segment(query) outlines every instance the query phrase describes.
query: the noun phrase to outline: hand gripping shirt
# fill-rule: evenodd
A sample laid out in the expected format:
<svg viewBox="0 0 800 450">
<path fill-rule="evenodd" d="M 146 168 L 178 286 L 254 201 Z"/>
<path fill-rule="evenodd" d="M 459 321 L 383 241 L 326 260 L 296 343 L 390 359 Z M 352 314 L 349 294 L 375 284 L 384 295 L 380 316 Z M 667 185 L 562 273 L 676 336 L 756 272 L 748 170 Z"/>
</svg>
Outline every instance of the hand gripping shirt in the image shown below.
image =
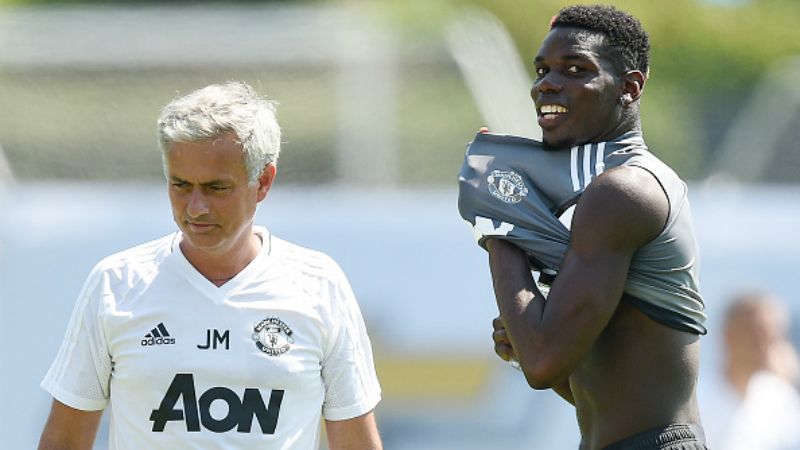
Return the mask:
<svg viewBox="0 0 800 450">
<path fill-rule="evenodd" d="M 110 449 L 318 449 L 321 419 L 344 420 L 372 411 L 380 399 L 380 389 L 362 316 L 346 277 L 336 263 L 325 255 L 288 243 L 257 227 L 263 243 L 261 253 L 235 277 L 218 288 L 195 270 L 179 249 L 180 232 L 103 259 L 91 272 L 79 296 L 61 348 L 41 385 L 59 401 L 80 410 L 100 410 L 111 404 Z"/>
<path fill-rule="evenodd" d="M 629 132 L 612 141 L 577 146 L 567 150 L 548 150 L 538 141 L 521 137 L 479 133 L 468 147 L 459 177 L 459 212 L 472 228 L 482 248 L 488 236 L 508 240 L 527 252 L 533 270 L 556 274 L 570 242 L 569 217 L 585 188 L 598 176 L 608 169 L 623 166 L 639 167 L 651 173 L 661 185 L 669 201 L 669 214 L 666 225 L 658 236 L 635 252 L 631 262 L 623 298 L 653 319 L 670 327 L 699 334 L 706 334 L 704 305 L 699 289 L 698 273 L 699 253 L 694 235 L 686 185 L 671 169 L 648 151 L 640 132 Z"/>
</svg>

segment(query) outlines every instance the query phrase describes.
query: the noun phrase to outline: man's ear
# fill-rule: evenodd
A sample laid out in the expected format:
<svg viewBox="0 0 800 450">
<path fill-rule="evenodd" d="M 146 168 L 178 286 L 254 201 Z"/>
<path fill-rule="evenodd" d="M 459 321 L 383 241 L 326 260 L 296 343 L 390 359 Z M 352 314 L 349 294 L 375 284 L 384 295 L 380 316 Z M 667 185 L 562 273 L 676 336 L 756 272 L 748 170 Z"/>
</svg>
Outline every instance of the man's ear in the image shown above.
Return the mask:
<svg viewBox="0 0 800 450">
<path fill-rule="evenodd" d="M 644 86 L 647 78 L 645 74 L 638 70 L 632 70 L 623 74 L 623 91 L 621 97 L 622 104 L 627 106 L 640 98 L 643 92 Z"/>
<path fill-rule="evenodd" d="M 265 168 L 260 176 L 258 180 L 258 186 L 257 201 L 259 202 L 266 198 L 267 194 L 271 187 L 275 179 L 277 171 L 277 166 L 273 163 L 269 163 Z"/>
</svg>

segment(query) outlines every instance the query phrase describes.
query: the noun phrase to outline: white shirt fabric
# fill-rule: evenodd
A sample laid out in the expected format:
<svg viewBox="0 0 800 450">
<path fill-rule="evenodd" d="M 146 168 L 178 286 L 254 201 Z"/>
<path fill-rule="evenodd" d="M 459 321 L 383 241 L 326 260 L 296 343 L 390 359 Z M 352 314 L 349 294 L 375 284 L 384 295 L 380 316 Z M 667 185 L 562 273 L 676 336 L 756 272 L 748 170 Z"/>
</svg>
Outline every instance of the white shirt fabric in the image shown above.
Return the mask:
<svg viewBox="0 0 800 450">
<path fill-rule="evenodd" d="M 194 269 L 179 249 L 180 232 L 105 258 L 94 268 L 83 287 L 68 326 L 64 341 L 41 386 L 62 403 L 80 410 L 101 410 L 111 403 L 110 450 L 172 449 L 318 449 L 321 418 L 343 421 L 372 411 L 380 399 L 380 388 L 374 368 L 371 347 L 357 302 L 345 275 L 330 257 L 275 238 L 265 228 L 255 227 L 263 242 L 259 255 L 235 277 L 218 288 Z"/>
<path fill-rule="evenodd" d="M 712 385 L 704 386 L 710 390 L 701 395 L 701 404 L 702 420 L 709 447 L 716 450 L 800 450 L 800 395 L 796 389 L 780 377 L 768 372 L 759 372 L 752 377 L 748 384 L 745 397 L 741 398 L 737 392 L 721 377 Z"/>
</svg>

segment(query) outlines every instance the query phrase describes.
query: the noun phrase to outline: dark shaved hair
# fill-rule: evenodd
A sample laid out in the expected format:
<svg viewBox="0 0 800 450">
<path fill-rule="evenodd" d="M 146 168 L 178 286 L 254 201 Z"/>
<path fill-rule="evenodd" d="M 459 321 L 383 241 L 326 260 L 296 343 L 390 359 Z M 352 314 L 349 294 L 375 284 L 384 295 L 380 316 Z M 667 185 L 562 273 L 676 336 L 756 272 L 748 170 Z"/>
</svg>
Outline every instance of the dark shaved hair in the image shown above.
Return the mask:
<svg viewBox="0 0 800 450">
<path fill-rule="evenodd" d="M 605 43 L 612 52 L 616 56 L 624 71 L 633 70 L 640 70 L 646 77 L 649 72 L 649 52 L 650 48 L 648 35 L 636 18 L 625 12 L 608 5 L 577 5 L 562 8 L 551 22 L 550 30 L 559 27 L 584 29 L 604 35 Z"/>
</svg>

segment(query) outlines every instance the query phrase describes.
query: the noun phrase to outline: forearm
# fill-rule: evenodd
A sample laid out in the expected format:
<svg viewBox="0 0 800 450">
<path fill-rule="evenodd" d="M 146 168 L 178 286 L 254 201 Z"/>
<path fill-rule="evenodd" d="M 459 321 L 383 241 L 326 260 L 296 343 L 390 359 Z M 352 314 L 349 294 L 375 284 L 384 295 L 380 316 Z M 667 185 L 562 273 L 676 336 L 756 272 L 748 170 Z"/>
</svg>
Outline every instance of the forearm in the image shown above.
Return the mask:
<svg viewBox="0 0 800 450">
<path fill-rule="evenodd" d="M 538 290 L 530 270 L 526 254 L 512 243 L 495 239 L 488 239 L 487 246 L 498 307 L 510 341 L 529 384 L 536 389 L 545 389 L 565 382 L 591 347 L 616 310 L 622 294 L 631 253 L 615 249 L 593 252 L 573 247 L 567 252 L 546 300 Z"/>
<path fill-rule="evenodd" d="M 489 250 L 489 262 L 497 305 L 506 327 L 513 337 L 519 338 L 531 331 L 537 329 L 540 323 L 544 307 L 544 298 L 539 291 L 528 266 L 527 257 L 523 252 L 508 242 L 491 239 L 486 243 Z"/>
<path fill-rule="evenodd" d="M 505 241 L 492 239 L 486 242 L 489 253 L 489 261 L 497 304 L 503 324 L 522 370 L 530 385 L 537 389 L 549 388 L 551 367 L 548 358 L 548 341 L 543 323 L 543 317 L 545 302 L 537 287 L 530 271 L 525 253 L 515 246 Z"/>
</svg>

